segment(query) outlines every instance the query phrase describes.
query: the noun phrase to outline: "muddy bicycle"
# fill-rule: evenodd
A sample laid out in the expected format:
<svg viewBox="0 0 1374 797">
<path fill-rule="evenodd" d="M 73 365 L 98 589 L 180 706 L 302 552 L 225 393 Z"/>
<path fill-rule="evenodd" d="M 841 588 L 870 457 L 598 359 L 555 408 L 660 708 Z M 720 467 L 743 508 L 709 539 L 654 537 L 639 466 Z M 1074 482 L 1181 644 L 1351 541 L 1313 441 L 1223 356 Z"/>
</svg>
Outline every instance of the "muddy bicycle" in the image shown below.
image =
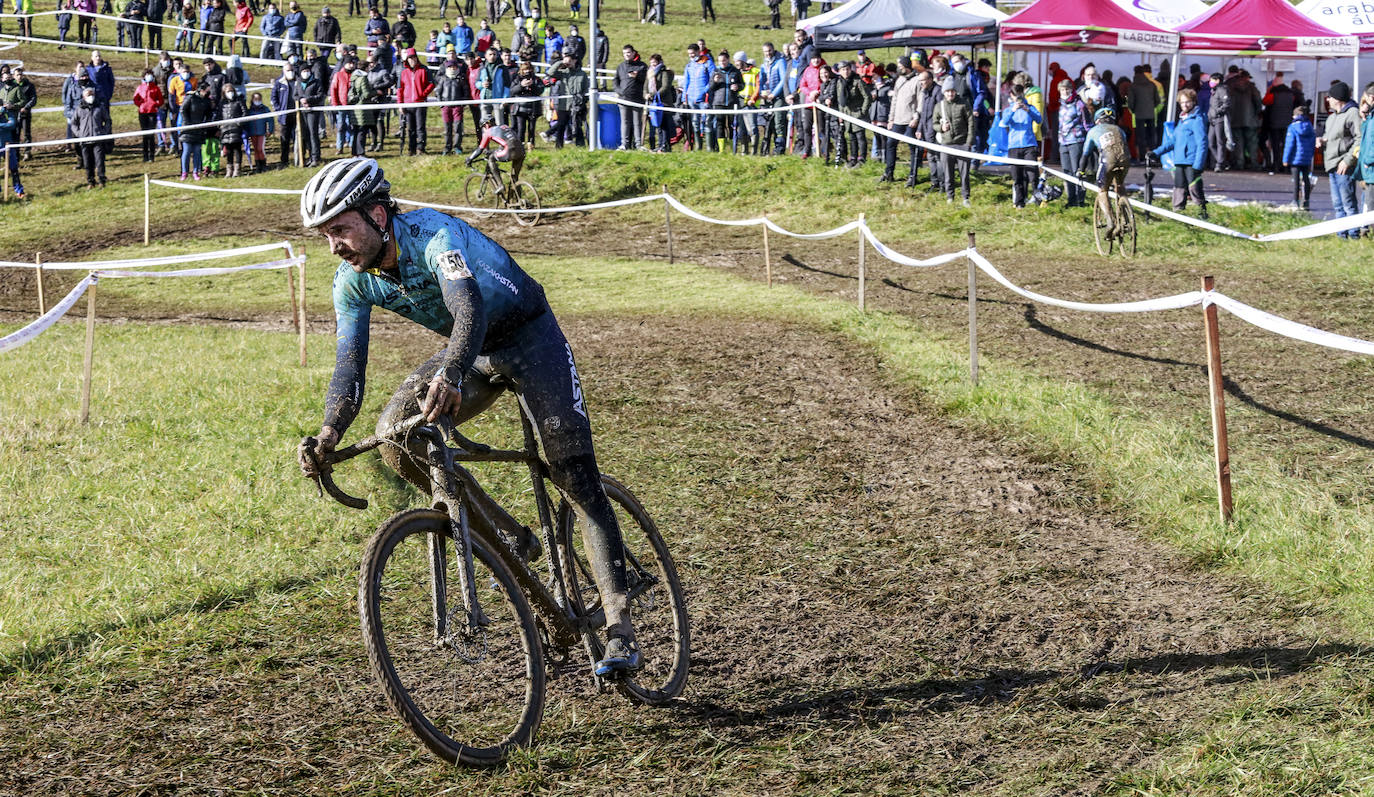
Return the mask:
<svg viewBox="0 0 1374 797">
<path fill-rule="evenodd" d="M 1126 257 L 1135 256 L 1137 241 L 1137 224 L 1133 209 L 1128 199 L 1124 194 L 1104 189 L 1098 192 L 1093 208 L 1093 223 L 1096 248 L 1101 256 L 1111 256 L 1114 246 L 1118 247 L 1120 254 Z"/>
<path fill-rule="evenodd" d="M 555 508 L 545 485 L 549 468 L 539 455 L 533 426 L 522 405 L 523 448 L 499 450 L 464 438 L 446 419 L 429 425 L 418 414 L 381 433 L 315 459 L 320 489 L 347 507 L 366 508 L 368 501 L 345 494 L 332 479 L 333 466 L 384 445 L 400 446 L 428 468 L 433 508 L 402 510 L 381 525 L 367 545 L 360 572 L 358 602 L 364 642 L 372 668 L 393 710 L 433 753 L 450 763 L 497 765 L 513 748 L 531 744 L 542 719 L 547 679 L 587 675 L 600 692 L 614 685 L 628 700 L 651 706 L 665 705 L 682 692 L 688 676 L 690 646 L 687 610 L 675 565 L 652 518 L 624 484 L 603 474 L 603 482 L 624 536 L 629 600 L 643 662 L 641 669 L 612 683 L 596 678 L 593 666 L 604 654 L 599 630 L 606 625 L 577 517 L 566 497 Z M 529 471 L 548 564 L 537 571 L 521 556 L 518 540 L 492 519 L 487 495 L 462 462 L 526 463 Z M 316 441 L 308 437 L 302 444 L 313 453 Z"/>
<path fill-rule="evenodd" d="M 516 221 L 523 226 L 533 226 L 539 222 L 541 205 L 538 194 L 532 185 L 524 180 L 509 182 L 490 152 L 486 152 L 481 156 L 485 164 L 483 172 L 474 171 L 465 179 L 464 186 L 465 201 L 468 207 L 473 208 L 472 214 L 479 218 L 490 218 L 498 208 L 512 209 Z"/>
</svg>

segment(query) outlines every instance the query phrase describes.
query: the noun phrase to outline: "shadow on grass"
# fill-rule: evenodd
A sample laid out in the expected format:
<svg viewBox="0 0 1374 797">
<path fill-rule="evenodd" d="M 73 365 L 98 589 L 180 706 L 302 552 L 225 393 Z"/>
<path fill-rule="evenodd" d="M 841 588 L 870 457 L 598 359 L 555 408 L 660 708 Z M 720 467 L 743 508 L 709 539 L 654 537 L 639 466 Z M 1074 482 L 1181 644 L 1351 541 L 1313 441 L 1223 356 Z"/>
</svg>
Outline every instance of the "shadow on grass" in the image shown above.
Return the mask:
<svg viewBox="0 0 1374 797">
<path fill-rule="evenodd" d="M 988 705 L 1020 699 L 1025 690 L 1060 681 L 1065 690 L 1102 675 L 1139 673 L 1154 676 L 1214 670 L 1235 670 L 1225 681 L 1273 680 L 1298 674 L 1329 663 L 1331 659 L 1363 657 L 1370 653 L 1370 649 L 1346 643 L 1329 643 L 1320 645 L 1297 647 L 1243 648 L 1216 654 L 1172 653 L 1117 662 L 1095 661 L 1076 670 L 1058 669 L 1025 670 L 996 669 L 983 676 L 963 679 L 930 679 L 881 687 L 840 689 L 799 697 L 792 696 L 806 685 L 793 683 L 763 692 L 757 701 L 762 707 L 745 709 L 712 702 L 689 703 L 683 708 L 713 727 L 744 729 L 747 735 L 763 736 L 795 733 L 794 720 L 801 718 L 835 721 L 888 722 L 910 715 L 949 713 L 967 704 Z M 1049 695 L 1044 700 L 1069 708 L 1099 710 L 1116 702 L 1109 698 L 1080 695 Z M 1216 677 L 1196 684 L 1196 688 L 1207 689 L 1219 683 Z M 1127 703 L 1136 697 L 1124 696 Z"/>
<path fill-rule="evenodd" d="M 1262 403 L 1247 392 L 1229 376 L 1223 376 L 1223 383 L 1226 393 L 1241 403 L 1263 413 L 1328 437 L 1366 449 L 1374 449 L 1374 439 L 1362 436 Z M 1027 324 L 1035 331 L 1075 345 L 1105 354 L 1158 364 L 1181 367 L 1199 372 L 1206 378 L 1206 366 L 1203 364 L 1147 355 L 1115 348 L 1091 341 L 1056 329 L 1039 320 L 1037 316 L 1037 307 L 1026 303 L 1024 313 Z"/>
</svg>

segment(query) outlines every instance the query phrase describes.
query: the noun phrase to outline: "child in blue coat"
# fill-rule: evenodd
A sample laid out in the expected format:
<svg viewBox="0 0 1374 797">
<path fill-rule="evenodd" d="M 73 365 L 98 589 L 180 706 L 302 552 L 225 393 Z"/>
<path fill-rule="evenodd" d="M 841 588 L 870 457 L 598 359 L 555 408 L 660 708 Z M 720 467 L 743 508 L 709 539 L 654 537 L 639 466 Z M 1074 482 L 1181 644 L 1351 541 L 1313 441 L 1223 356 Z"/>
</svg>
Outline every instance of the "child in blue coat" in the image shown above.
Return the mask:
<svg viewBox="0 0 1374 797">
<path fill-rule="evenodd" d="M 1307 109 L 1303 106 L 1297 106 L 1293 112 L 1293 120 L 1288 127 L 1284 146 L 1283 165 L 1291 169 L 1293 184 L 1294 205 L 1304 210 L 1310 210 L 1311 173 L 1315 148 L 1315 129 L 1307 114 Z"/>
</svg>

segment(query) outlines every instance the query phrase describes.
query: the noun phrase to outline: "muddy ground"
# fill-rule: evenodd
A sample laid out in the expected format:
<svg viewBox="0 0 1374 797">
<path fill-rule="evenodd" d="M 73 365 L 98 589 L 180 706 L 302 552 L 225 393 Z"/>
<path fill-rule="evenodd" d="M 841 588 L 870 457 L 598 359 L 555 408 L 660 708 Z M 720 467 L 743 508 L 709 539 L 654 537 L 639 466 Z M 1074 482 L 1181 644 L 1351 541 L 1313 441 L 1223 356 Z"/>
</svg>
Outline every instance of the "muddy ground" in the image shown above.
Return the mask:
<svg viewBox="0 0 1374 797">
<path fill-rule="evenodd" d="M 614 696 L 590 696 L 580 684 L 556 682 L 540 743 L 529 762 L 491 772 L 457 772 L 435 764 L 388 714 L 369 673 L 357 631 L 352 572 L 309 574 L 277 593 L 116 635 L 34 672 L 9 672 L 0 687 L 0 793 L 17 794 L 422 792 L 697 793 L 1092 793 L 1131 769 L 1150 766 L 1170 735 L 1205 728 L 1208 716 L 1250 696 L 1260 680 L 1298 690 L 1315 665 L 1354 650 L 1255 588 L 1195 567 L 1103 510 L 1068 468 L 953 428 L 882 382 L 876 361 L 850 344 L 804 327 L 740 320 L 587 318 L 567 324 L 588 387 L 606 469 L 642 485 L 634 471 L 674 464 L 674 480 L 646 495 L 676 555 L 690 599 L 696 661 L 686 696 L 670 710 L 633 709 Z M 387 340 L 428 354 L 432 337 Z"/>
</svg>

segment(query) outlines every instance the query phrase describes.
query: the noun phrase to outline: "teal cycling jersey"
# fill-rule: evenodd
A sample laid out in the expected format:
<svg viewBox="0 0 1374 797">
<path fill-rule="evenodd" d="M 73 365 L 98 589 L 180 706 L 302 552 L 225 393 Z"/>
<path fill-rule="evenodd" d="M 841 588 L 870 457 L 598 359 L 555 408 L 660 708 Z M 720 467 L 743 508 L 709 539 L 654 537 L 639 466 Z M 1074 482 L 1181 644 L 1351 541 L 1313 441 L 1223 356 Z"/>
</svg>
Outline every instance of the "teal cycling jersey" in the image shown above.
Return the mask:
<svg viewBox="0 0 1374 797">
<path fill-rule="evenodd" d="M 444 300 L 443 284 L 468 272 L 477 283 L 489 329 L 506 333 L 544 310 L 547 303 L 542 288 L 518 266 L 505 249 L 467 223 L 431 209 L 420 209 L 394 217 L 392 228 L 397 247 L 397 275 L 395 279 L 374 272 L 356 273 L 348 263 L 341 262 L 334 280 L 333 299 L 341 337 L 346 327 L 366 323 L 374 306 L 390 310 L 443 336 L 452 334 L 454 319 Z M 460 254 L 447 276 L 441 264 L 450 251 Z"/>
<path fill-rule="evenodd" d="M 341 262 L 334 277 L 333 294 L 337 327 L 337 362 L 326 399 L 326 423 L 342 433 L 359 411 L 363 391 L 372 307 L 382 307 L 451 339 L 443 369 L 451 382 L 458 384 L 479 353 L 500 348 L 518 329 L 548 310 L 543 288 L 517 265 L 504 248 L 465 222 L 428 208 L 394 216 L 391 230 L 398 252 L 395 272 L 357 272 L 346 262 Z"/>
</svg>

